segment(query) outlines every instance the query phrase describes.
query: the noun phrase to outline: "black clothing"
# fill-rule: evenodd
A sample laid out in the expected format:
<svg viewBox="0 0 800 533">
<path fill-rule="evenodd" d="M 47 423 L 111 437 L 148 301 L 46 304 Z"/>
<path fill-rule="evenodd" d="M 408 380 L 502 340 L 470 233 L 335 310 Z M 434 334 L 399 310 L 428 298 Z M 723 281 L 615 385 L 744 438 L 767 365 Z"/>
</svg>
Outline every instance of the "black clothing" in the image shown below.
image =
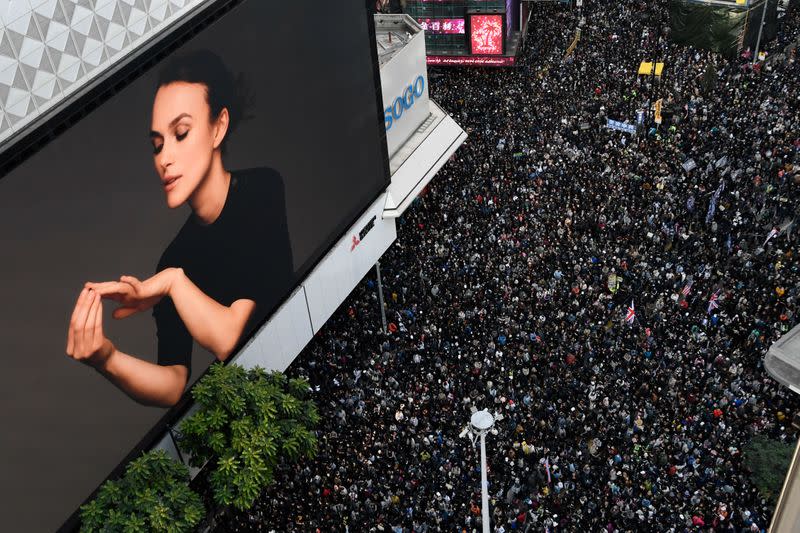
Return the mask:
<svg viewBox="0 0 800 533">
<path fill-rule="evenodd" d="M 181 267 L 187 276 L 202 292 L 222 305 L 228 306 L 238 299 L 249 299 L 256 302 L 256 308 L 245 329 L 243 337 L 249 334 L 253 326 L 258 324 L 286 291 L 293 277 L 293 263 L 286 218 L 284 186 L 280 174 L 273 169 L 256 168 L 232 172 L 228 193 L 222 212 L 212 224 L 203 225 L 192 214 L 162 255 L 157 267 L 157 273 L 169 267 Z M 154 308 L 153 315 L 156 321 L 158 340 L 158 365 L 182 364 L 191 371 L 191 358 L 193 338 L 178 314 L 171 298 L 165 297 Z"/>
</svg>

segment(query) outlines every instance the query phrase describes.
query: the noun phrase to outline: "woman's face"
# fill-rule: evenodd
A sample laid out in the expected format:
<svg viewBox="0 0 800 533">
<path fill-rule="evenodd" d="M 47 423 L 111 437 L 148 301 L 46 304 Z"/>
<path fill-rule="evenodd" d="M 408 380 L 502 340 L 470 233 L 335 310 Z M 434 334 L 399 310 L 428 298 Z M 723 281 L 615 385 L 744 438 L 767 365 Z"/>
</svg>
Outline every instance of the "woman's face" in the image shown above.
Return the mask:
<svg viewBox="0 0 800 533">
<path fill-rule="evenodd" d="M 208 174 L 211 167 L 214 152 L 219 149 L 224 133 L 219 127 L 216 120 L 212 122 L 206 92 L 206 85 L 198 83 L 173 82 L 158 89 L 153 106 L 150 138 L 153 148 L 155 166 L 165 192 L 168 207 L 175 208 L 189 200 Z"/>
</svg>

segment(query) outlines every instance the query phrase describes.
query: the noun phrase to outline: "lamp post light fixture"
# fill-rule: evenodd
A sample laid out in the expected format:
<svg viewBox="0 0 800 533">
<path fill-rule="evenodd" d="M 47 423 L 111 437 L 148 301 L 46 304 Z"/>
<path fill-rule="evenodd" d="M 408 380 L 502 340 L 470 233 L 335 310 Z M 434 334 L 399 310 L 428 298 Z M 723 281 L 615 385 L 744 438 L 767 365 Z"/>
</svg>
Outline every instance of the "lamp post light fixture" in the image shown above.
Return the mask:
<svg viewBox="0 0 800 533">
<path fill-rule="evenodd" d="M 461 432 L 460 437 L 469 436 L 474 449 L 477 440 L 480 440 L 481 463 L 481 485 L 482 501 L 481 508 L 483 533 L 489 533 L 490 529 L 488 485 L 486 457 L 485 438 L 487 432 L 491 431 L 496 435 L 496 430 L 492 431 L 496 418 L 487 410 L 481 410 L 473 413 L 470 420 L 470 424 Z"/>
</svg>

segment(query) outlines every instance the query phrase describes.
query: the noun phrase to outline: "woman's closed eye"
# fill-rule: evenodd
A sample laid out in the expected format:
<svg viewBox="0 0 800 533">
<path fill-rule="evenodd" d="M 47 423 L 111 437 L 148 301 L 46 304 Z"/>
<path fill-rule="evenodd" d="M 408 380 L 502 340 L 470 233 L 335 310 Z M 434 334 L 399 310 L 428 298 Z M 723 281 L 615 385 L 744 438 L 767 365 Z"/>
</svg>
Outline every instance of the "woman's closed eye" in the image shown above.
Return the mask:
<svg viewBox="0 0 800 533">
<path fill-rule="evenodd" d="M 189 133 L 189 129 L 185 129 L 187 130 L 176 132 L 175 137 L 178 142 L 179 142 L 185 139 Z M 154 142 L 153 145 L 153 151 L 154 155 L 158 155 L 162 151 L 164 143 L 159 141 L 158 143 Z"/>
</svg>

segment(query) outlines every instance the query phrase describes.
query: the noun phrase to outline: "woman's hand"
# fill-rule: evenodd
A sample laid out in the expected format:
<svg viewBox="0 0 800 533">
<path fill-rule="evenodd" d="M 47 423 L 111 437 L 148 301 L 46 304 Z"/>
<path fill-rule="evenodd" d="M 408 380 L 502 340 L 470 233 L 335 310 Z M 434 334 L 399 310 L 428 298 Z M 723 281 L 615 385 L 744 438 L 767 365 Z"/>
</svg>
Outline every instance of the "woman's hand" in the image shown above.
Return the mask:
<svg viewBox="0 0 800 533">
<path fill-rule="evenodd" d="M 103 305 L 100 291 L 85 287 L 81 292 L 75 305 L 69 325 L 66 352 L 69 357 L 93 367 L 101 374 L 130 397 L 141 404 L 166 407 L 176 404 L 181 397 L 188 379 L 188 367 L 181 364 L 163 366 L 145 361 L 119 351 L 103 333 Z M 120 293 L 113 293 L 121 298 Z"/>
<path fill-rule="evenodd" d="M 130 316 L 138 312 L 146 311 L 154 306 L 165 296 L 169 295 L 172 283 L 176 275 L 180 274 L 180 269 L 174 268 L 167 268 L 146 280 L 142 281 L 132 276 L 121 276 L 118 282 L 104 282 L 100 283 L 86 282 L 86 288 L 96 291 L 100 296 L 121 303 L 120 307 L 114 310 L 112 316 L 116 319 L 122 319 Z"/>
<path fill-rule="evenodd" d="M 88 288 L 84 288 L 77 299 L 69 325 L 66 354 L 73 359 L 98 368 L 102 367 L 113 353 L 115 347 L 105 336 L 103 330 L 103 313 L 102 300 L 99 293 Z"/>
</svg>

